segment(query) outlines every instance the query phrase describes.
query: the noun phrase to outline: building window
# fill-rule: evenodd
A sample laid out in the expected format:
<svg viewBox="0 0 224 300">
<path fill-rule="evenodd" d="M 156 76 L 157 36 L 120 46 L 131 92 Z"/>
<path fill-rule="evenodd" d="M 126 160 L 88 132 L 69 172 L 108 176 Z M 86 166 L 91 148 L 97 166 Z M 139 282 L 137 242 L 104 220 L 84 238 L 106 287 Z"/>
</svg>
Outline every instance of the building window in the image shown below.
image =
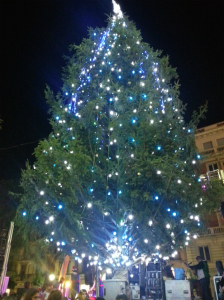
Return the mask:
<svg viewBox="0 0 224 300">
<path fill-rule="evenodd" d="M 216 140 L 217 142 L 218 148 L 220 146 L 224 146 L 224 137 Z"/>
<path fill-rule="evenodd" d="M 211 163 L 207 165 L 208 171 L 213 171 L 218 169 L 218 164 L 216 163 Z"/>
<path fill-rule="evenodd" d="M 210 142 L 203 143 L 203 149 L 206 150 L 212 149 L 213 147 L 212 141 L 208 141 Z"/>
<path fill-rule="evenodd" d="M 205 247 L 198 247 L 200 257 L 204 260 L 210 261 L 210 255 L 208 246 L 203 246 Z"/>
</svg>

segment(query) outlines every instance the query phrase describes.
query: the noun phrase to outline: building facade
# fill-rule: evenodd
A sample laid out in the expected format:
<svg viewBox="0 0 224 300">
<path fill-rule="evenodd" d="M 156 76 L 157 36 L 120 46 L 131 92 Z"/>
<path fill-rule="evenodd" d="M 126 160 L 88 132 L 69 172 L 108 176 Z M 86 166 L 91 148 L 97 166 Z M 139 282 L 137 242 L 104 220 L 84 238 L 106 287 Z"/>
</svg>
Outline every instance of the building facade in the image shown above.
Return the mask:
<svg viewBox="0 0 224 300">
<path fill-rule="evenodd" d="M 220 180 L 224 183 L 224 122 L 216 124 L 198 129 L 195 133 L 195 140 L 197 148 L 202 158 L 201 164 L 202 169 L 201 180 L 204 181 Z M 209 229 L 196 240 L 192 241 L 190 245 L 186 249 L 187 261 L 197 265 L 196 256 L 200 255 L 203 259 L 207 260 L 211 277 L 211 289 L 214 296 L 214 288 L 212 280 L 212 277 L 217 274 L 216 266 L 216 262 L 221 260 L 224 265 L 224 220 L 217 211 L 213 214 L 208 216 Z"/>
</svg>

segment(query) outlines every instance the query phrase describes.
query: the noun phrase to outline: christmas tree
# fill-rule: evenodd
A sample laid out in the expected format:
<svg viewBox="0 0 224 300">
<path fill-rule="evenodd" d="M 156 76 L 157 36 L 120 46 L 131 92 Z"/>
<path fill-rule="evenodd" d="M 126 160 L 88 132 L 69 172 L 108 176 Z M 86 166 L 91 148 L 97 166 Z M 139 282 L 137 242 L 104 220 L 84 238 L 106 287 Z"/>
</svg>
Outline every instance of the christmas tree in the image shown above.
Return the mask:
<svg viewBox="0 0 224 300">
<path fill-rule="evenodd" d="M 17 220 L 25 238 L 42 239 L 50 247 L 57 247 L 57 250 L 74 255 L 79 262 L 85 257 L 100 268 L 110 266 L 114 269 L 125 268 L 140 261 L 167 259 L 176 255 L 179 249 L 185 247 L 191 239 L 196 239 L 203 223 L 203 214 L 217 209 L 223 192 L 221 183 L 202 183 L 200 179 L 200 157 L 195 146 L 194 137 L 194 129 L 205 109 L 198 114 L 194 114 L 192 122 L 186 124 L 183 118 L 185 107 L 179 99 L 179 85 L 176 70 L 169 65 L 168 57 L 161 57 L 161 52 L 153 50 L 148 44 L 143 42 L 140 33 L 121 11 L 119 5 L 114 2 L 114 15 L 108 18 L 108 24 L 106 28 L 89 29 L 89 38 L 84 40 L 79 46 L 71 45 L 72 54 L 68 61 L 63 74 L 63 86 L 60 92 L 55 96 L 48 86 L 46 90 L 46 98 L 50 107 L 52 132 L 48 138 L 40 143 L 35 150 L 36 162 L 33 167 L 29 166 L 22 174 L 21 185 L 24 189 L 17 215 Z"/>
</svg>

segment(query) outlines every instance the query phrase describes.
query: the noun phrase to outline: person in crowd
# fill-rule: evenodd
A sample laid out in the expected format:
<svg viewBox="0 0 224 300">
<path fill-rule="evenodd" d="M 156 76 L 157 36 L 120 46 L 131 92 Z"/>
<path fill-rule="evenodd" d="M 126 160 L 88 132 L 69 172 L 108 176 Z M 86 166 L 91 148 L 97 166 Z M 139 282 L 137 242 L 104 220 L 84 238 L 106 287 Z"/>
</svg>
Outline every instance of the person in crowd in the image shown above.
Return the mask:
<svg viewBox="0 0 224 300">
<path fill-rule="evenodd" d="M 62 300 L 62 293 L 58 290 L 55 290 L 51 291 L 50 296 L 49 294 L 48 300 Z"/>
<path fill-rule="evenodd" d="M 30 287 L 30 282 L 28 281 L 27 280 L 24 284 L 24 289 L 28 290 Z"/>
<path fill-rule="evenodd" d="M 54 288 L 62 291 L 64 287 L 64 280 L 66 280 L 62 277 L 61 277 L 59 282 L 57 282 L 54 286 Z"/>
<path fill-rule="evenodd" d="M 84 289 L 80 290 L 80 291 L 76 299 L 81 300 L 89 299 L 87 292 L 85 289 Z"/>
<path fill-rule="evenodd" d="M 37 300 L 41 299 L 39 294 L 38 290 L 33 288 L 29 288 L 26 293 L 24 297 L 24 300 Z"/>
<path fill-rule="evenodd" d="M 206 261 L 204 260 L 199 256 L 197 256 L 196 259 L 198 263 L 198 264 L 191 266 L 190 266 L 186 263 L 184 264 L 188 267 L 193 270 L 196 270 L 198 279 L 200 284 L 204 300 L 212 300 L 210 293 L 209 287 L 210 283 L 210 278 L 208 265 Z"/>
<path fill-rule="evenodd" d="M 218 294 L 219 300 L 224 300 L 224 269 L 222 273 L 222 277 L 221 279 L 218 283 L 218 287 L 219 289 Z"/>
<path fill-rule="evenodd" d="M 119 294 L 116 296 L 116 300 L 128 300 L 128 298 L 126 294 Z"/>
<path fill-rule="evenodd" d="M 42 298 L 43 300 L 47 300 L 50 294 L 53 289 L 53 285 L 51 281 L 49 281 L 45 283 L 45 290 L 42 294 Z"/>
</svg>

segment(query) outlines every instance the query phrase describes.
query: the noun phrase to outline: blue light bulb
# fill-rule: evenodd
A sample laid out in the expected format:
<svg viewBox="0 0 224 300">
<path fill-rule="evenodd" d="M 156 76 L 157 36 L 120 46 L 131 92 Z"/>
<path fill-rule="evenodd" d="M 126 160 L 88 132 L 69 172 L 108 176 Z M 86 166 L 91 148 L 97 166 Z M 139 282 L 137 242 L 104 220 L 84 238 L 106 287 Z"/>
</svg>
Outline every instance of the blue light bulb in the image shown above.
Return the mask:
<svg viewBox="0 0 224 300">
<path fill-rule="evenodd" d="M 132 71 L 132 74 L 135 74 L 135 71 Z"/>
<path fill-rule="evenodd" d="M 186 234 L 189 232 L 186 230 L 183 232 Z"/>
<path fill-rule="evenodd" d="M 25 216 L 28 214 L 25 212 L 23 212 L 22 215 Z"/>
<path fill-rule="evenodd" d="M 199 155 L 197 155 L 197 158 L 200 159 L 202 157 Z"/>
<path fill-rule="evenodd" d="M 157 146 L 157 150 L 161 150 L 161 146 Z"/>
<path fill-rule="evenodd" d="M 136 122 L 135 118 L 134 120 L 133 118 L 132 123 L 135 124 Z"/>
<path fill-rule="evenodd" d="M 114 231 L 113 234 L 115 237 L 117 234 L 117 232 Z"/>
<path fill-rule="evenodd" d="M 170 212 L 170 208 L 168 208 L 167 211 Z"/>
<path fill-rule="evenodd" d="M 171 215 L 176 216 L 177 215 L 176 212 L 172 212 L 174 213 Z"/>
<path fill-rule="evenodd" d="M 122 191 L 121 190 L 117 193 L 122 194 Z"/>
<path fill-rule="evenodd" d="M 96 36 L 96 33 L 94 33 L 94 36 Z"/>
<path fill-rule="evenodd" d="M 65 242 L 63 240 L 61 243 L 62 246 L 65 246 Z"/>
<path fill-rule="evenodd" d="M 68 92 L 66 92 L 65 94 L 67 97 L 68 93 Z"/>
<path fill-rule="evenodd" d="M 59 203 L 58 208 L 59 210 L 63 208 L 64 207 L 60 204 Z"/>
<path fill-rule="evenodd" d="M 121 76 L 118 76 L 119 79 L 121 79 Z"/>
<path fill-rule="evenodd" d="M 111 195 L 111 192 L 108 192 L 108 195 Z"/>
<path fill-rule="evenodd" d="M 129 239 L 130 243 L 132 241 L 132 237 L 129 237 L 128 241 Z"/>
<path fill-rule="evenodd" d="M 35 216 L 37 217 L 34 219 L 39 220 L 39 216 Z"/>
<path fill-rule="evenodd" d="M 50 241 L 53 242 L 53 238 L 50 238 Z"/>
<path fill-rule="evenodd" d="M 155 196 L 155 200 L 158 200 L 160 198 L 157 196 Z"/>
</svg>

